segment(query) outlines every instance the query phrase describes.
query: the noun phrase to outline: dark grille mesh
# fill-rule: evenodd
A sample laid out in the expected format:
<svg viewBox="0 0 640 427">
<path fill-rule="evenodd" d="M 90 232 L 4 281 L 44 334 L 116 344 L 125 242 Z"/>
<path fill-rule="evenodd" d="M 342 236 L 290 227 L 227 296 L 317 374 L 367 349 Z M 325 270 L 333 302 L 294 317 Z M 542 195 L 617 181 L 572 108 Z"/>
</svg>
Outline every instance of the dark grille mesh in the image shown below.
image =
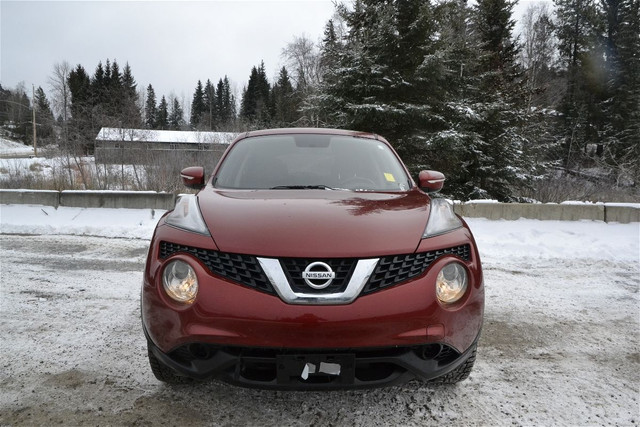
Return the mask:
<svg viewBox="0 0 640 427">
<path fill-rule="evenodd" d="M 225 253 L 211 250 L 195 248 L 190 246 L 180 245 L 163 241 L 160 244 L 160 258 L 166 258 L 174 253 L 181 252 L 191 254 L 205 264 L 212 273 L 221 276 L 238 283 L 269 293 L 274 294 L 275 292 L 259 264 L 255 256 Z"/>
<path fill-rule="evenodd" d="M 386 287 L 392 286 L 419 275 L 423 273 L 432 262 L 439 257 L 446 254 L 455 255 L 467 261 L 470 259 L 470 245 L 462 245 L 457 247 L 433 251 L 403 255 L 396 255 L 381 258 L 378 263 L 369 281 L 363 290 L 363 294 L 371 293 Z"/>
<path fill-rule="evenodd" d="M 356 258 L 334 259 L 313 259 L 291 258 L 282 258 L 280 262 L 284 270 L 292 290 L 298 293 L 313 293 L 324 294 L 342 292 L 346 289 L 349 280 L 357 262 Z M 329 265 L 336 275 L 331 284 L 326 288 L 318 290 L 309 286 L 302 277 L 302 273 L 306 268 L 310 264 L 318 261 L 324 262 Z"/>
</svg>

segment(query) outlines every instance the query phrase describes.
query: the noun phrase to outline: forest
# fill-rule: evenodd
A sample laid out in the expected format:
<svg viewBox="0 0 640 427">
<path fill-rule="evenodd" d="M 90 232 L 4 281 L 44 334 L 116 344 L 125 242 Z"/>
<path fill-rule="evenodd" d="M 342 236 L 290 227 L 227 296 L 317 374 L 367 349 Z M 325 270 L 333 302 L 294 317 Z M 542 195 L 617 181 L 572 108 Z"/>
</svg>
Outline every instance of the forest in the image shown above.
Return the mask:
<svg viewBox="0 0 640 427">
<path fill-rule="evenodd" d="M 284 127 L 331 127 L 376 132 L 390 141 L 413 174 L 422 169 L 439 170 L 447 175 L 446 195 L 461 200 L 492 198 L 503 201 L 560 201 L 556 198 L 587 198 L 637 200 L 640 171 L 640 0 L 554 0 L 553 4 L 532 3 L 516 27 L 513 0 L 479 0 L 472 6 L 463 0 L 357 0 L 337 5 L 333 18 L 327 22 L 322 37 L 316 41 L 301 35 L 282 48 L 283 67 L 270 82 L 263 62 L 256 62 L 241 93 L 234 93 L 228 76 L 198 80 L 189 103 L 174 96 L 156 94 L 153 86 L 139 87 L 128 64 L 107 59 L 88 69 L 82 64 L 55 63 L 49 81 L 49 97 L 42 88 L 0 88 L 0 122 L 4 135 L 32 144 L 32 108 L 36 111 L 39 144 L 49 142 L 74 155 L 91 155 L 93 140 L 102 126 L 134 128 L 241 132 L 261 128 Z"/>
</svg>

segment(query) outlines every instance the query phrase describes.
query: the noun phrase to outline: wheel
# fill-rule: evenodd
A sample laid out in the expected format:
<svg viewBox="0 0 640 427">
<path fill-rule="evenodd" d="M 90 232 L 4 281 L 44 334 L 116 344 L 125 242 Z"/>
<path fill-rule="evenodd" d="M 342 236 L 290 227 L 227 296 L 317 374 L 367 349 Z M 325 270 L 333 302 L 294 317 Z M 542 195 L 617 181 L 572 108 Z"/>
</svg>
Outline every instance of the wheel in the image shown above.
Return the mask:
<svg viewBox="0 0 640 427">
<path fill-rule="evenodd" d="M 436 384 L 455 384 L 464 380 L 468 378 L 471 372 L 475 362 L 477 348 L 477 344 L 474 344 L 470 355 L 468 359 L 461 365 L 452 371 L 440 377 L 434 379 L 429 382 Z"/>
<path fill-rule="evenodd" d="M 152 371 L 155 377 L 160 381 L 164 382 L 168 384 L 187 384 L 193 381 L 191 378 L 183 377 L 178 375 L 170 368 L 162 363 L 153 353 L 149 347 L 148 352 L 149 363 Z"/>
</svg>

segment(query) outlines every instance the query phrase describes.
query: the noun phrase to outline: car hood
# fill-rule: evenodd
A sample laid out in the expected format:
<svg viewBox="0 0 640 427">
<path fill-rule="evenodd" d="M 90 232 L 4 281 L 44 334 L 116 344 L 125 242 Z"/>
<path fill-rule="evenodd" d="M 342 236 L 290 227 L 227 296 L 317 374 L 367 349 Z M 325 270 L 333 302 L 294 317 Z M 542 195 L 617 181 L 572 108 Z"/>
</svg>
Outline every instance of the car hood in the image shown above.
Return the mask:
<svg viewBox="0 0 640 427">
<path fill-rule="evenodd" d="M 430 198 L 416 189 L 403 193 L 377 193 L 323 190 L 220 190 L 208 186 L 198 194 L 200 210 L 218 248 L 224 252 L 249 254 L 270 257 L 306 257 L 310 258 L 337 257 L 369 257 L 414 252 L 419 244 L 427 222 Z"/>
</svg>

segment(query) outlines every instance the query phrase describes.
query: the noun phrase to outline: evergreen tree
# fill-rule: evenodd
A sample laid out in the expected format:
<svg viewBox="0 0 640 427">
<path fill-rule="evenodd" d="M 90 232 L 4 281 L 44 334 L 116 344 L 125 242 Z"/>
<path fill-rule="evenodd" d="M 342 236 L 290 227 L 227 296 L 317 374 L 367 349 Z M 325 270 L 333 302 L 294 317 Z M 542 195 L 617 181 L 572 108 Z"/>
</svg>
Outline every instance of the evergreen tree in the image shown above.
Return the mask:
<svg viewBox="0 0 640 427">
<path fill-rule="evenodd" d="M 207 80 L 203 95 L 204 110 L 204 114 L 203 119 L 204 127 L 209 130 L 213 130 L 215 124 L 218 120 L 218 111 L 216 107 L 216 98 L 215 87 L 208 78 Z"/>
<path fill-rule="evenodd" d="M 121 83 L 121 94 L 122 98 L 121 105 L 121 109 L 119 112 L 120 121 L 124 127 L 131 128 L 137 128 L 142 126 L 142 118 L 140 109 L 138 105 L 138 101 L 137 84 L 132 74 L 131 69 L 127 62 L 122 72 Z"/>
<path fill-rule="evenodd" d="M 326 72 L 336 67 L 339 58 L 337 58 L 340 45 L 338 39 L 335 28 L 334 22 L 331 18 L 325 26 L 321 48 L 320 66 L 321 74 L 321 80 L 326 79 Z"/>
<path fill-rule="evenodd" d="M 225 74 L 224 83 L 224 97 L 223 97 L 225 108 L 225 114 L 228 122 L 230 126 L 237 117 L 236 100 L 235 96 L 232 94 L 229 79 Z"/>
<path fill-rule="evenodd" d="M 604 120 L 604 124 L 601 139 L 603 146 L 603 160 L 615 173 L 616 183 L 625 182 L 637 184 L 640 180 L 640 60 L 638 56 L 640 49 L 640 3 L 636 1 L 622 0 L 602 0 L 602 13 L 606 28 L 604 40 L 607 85 L 606 94 L 601 102 Z"/>
<path fill-rule="evenodd" d="M 169 129 L 174 130 L 181 130 L 185 123 L 184 120 L 184 113 L 180 103 L 177 98 L 174 98 L 172 104 L 168 119 L 169 123 Z"/>
<path fill-rule="evenodd" d="M 190 124 L 192 128 L 198 128 L 202 120 L 206 110 L 204 99 L 204 95 L 202 83 L 199 79 L 194 93 L 192 102 L 191 107 L 191 111 Z"/>
<path fill-rule="evenodd" d="M 220 95 L 220 104 L 222 107 L 219 111 L 220 116 L 221 120 L 227 127 L 231 126 L 236 117 L 236 101 L 235 97 L 231 93 L 230 83 L 228 78 L 226 74 L 222 82 L 222 93 L 218 90 L 217 94 Z"/>
<path fill-rule="evenodd" d="M 35 92 L 35 98 L 34 105 L 36 109 L 36 117 L 38 137 L 40 139 L 47 139 L 53 136 L 53 125 L 55 121 L 50 104 L 42 87 L 38 87 Z"/>
<path fill-rule="evenodd" d="M 395 96 L 400 77 L 393 69 L 395 48 L 397 41 L 393 33 L 398 29 L 395 25 L 395 6 L 390 2 L 381 2 L 356 0 L 352 11 L 342 6 L 340 13 L 349 30 L 345 43 L 335 55 L 339 65 L 325 74 L 325 82 L 322 94 L 318 97 L 323 115 L 329 121 L 341 127 L 374 131 L 394 139 L 397 133 L 393 131 L 397 118 L 403 113 L 388 101 L 392 99 L 400 100 Z M 327 44 L 324 44 L 322 54 L 325 60 L 328 56 Z"/>
<path fill-rule="evenodd" d="M 481 97 L 478 93 L 480 69 L 479 54 L 481 47 L 472 23 L 473 10 L 462 0 L 455 0 L 444 4 L 436 11 L 437 26 L 442 32 L 438 55 L 442 57 L 443 65 L 441 87 L 445 92 L 444 100 L 438 107 L 438 116 L 442 117 L 444 126 L 427 135 L 417 169 L 433 169 L 441 171 L 447 176 L 446 192 L 456 198 L 467 199 L 474 189 L 478 159 L 484 159 L 483 149 L 485 145 L 477 131 L 484 118 L 475 110 L 477 102 Z"/>
<path fill-rule="evenodd" d="M 581 162 L 581 152 L 585 151 L 587 143 L 598 143 L 598 133 L 602 116 L 595 108 L 597 102 L 594 98 L 606 82 L 599 78 L 598 70 L 605 65 L 600 62 L 604 55 L 596 53 L 597 39 L 601 29 L 594 0 L 554 0 L 557 20 L 556 29 L 560 57 L 566 69 L 566 92 L 560 106 L 563 122 L 563 161 L 566 168 L 573 168 Z"/>
<path fill-rule="evenodd" d="M 72 117 L 76 120 L 85 120 L 90 122 L 91 106 L 92 102 L 90 78 L 82 65 L 78 65 L 69 75 L 69 86 L 71 94 L 71 111 Z"/>
<path fill-rule="evenodd" d="M 155 125 L 155 129 L 165 130 L 169 129 L 169 121 L 168 104 L 164 95 L 163 95 L 160 102 L 158 106 L 157 115 L 157 120 Z"/>
<path fill-rule="evenodd" d="M 81 65 L 77 65 L 75 69 L 70 72 L 68 80 L 69 88 L 71 95 L 71 118 L 69 128 L 69 140 L 71 152 L 75 154 L 83 154 L 92 152 L 94 138 L 97 133 L 93 120 L 91 88 L 91 84 L 89 76 Z"/>
<path fill-rule="evenodd" d="M 472 171 L 474 178 L 470 196 L 478 198 L 490 197 L 505 201 L 510 200 L 515 188 L 525 184 L 531 175 L 530 164 L 526 155 L 528 142 L 524 127 L 526 114 L 526 106 L 522 101 L 525 97 L 521 71 L 516 60 L 519 50 L 513 41 L 512 32 L 515 23 L 512 19 L 512 10 L 515 4 L 507 0 L 479 0 L 475 8 L 474 22 L 477 29 L 481 48 L 478 98 L 475 111 L 483 117 L 483 121 L 479 123 L 475 130 L 482 145 L 479 156 L 475 156 Z"/>
<path fill-rule="evenodd" d="M 217 112 L 220 125 L 225 125 L 228 120 L 228 115 L 226 110 L 225 85 L 223 79 L 219 79 L 216 87 L 214 105 L 215 103 L 214 110 Z"/>
<path fill-rule="evenodd" d="M 261 127 L 268 126 L 270 119 L 269 108 L 270 88 L 265 71 L 264 62 L 262 62 L 259 68 L 253 67 L 249 79 L 247 86 L 243 92 L 241 113 L 241 117 L 248 123 Z"/>
<path fill-rule="evenodd" d="M 124 94 L 126 98 L 133 99 L 137 99 L 138 96 L 137 91 L 137 85 L 134 78 L 132 74 L 131 68 L 127 62 L 123 70 L 122 77 L 122 85 Z"/>
<path fill-rule="evenodd" d="M 31 141 L 32 133 L 32 105 L 26 93 L 24 82 L 20 82 L 13 90 L 9 89 L 3 89 L 0 84 L 0 123 L 11 125 L 5 131 L 10 137 L 23 141 Z"/>
<path fill-rule="evenodd" d="M 217 115 L 217 123 L 216 128 L 220 130 L 229 130 L 233 129 L 233 125 L 236 115 L 235 97 L 231 93 L 230 83 L 228 78 L 226 75 L 224 79 L 220 79 L 216 87 L 215 94 L 215 105 L 214 110 Z"/>
<path fill-rule="evenodd" d="M 106 79 L 105 72 L 101 61 L 97 66 L 93 77 L 91 81 L 92 103 L 94 105 L 101 105 L 106 102 L 107 98 L 106 85 Z"/>
<path fill-rule="evenodd" d="M 336 94 L 337 80 L 339 77 L 336 71 L 340 64 L 340 55 L 344 48 L 336 33 L 334 21 L 330 19 L 325 26 L 324 37 L 320 46 L 320 83 L 317 91 L 311 94 L 307 97 L 301 96 L 297 92 L 299 105 L 300 121 L 303 123 L 315 126 L 340 126 L 334 116 L 335 113 L 332 107 L 338 99 L 329 94 L 332 92 Z"/>
<path fill-rule="evenodd" d="M 272 91 L 272 101 L 273 109 L 272 113 L 273 121 L 273 125 L 279 127 L 285 127 L 292 126 L 294 122 L 298 119 L 298 115 L 296 105 L 296 100 L 294 97 L 294 90 L 285 67 L 280 70 L 278 81 L 274 85 Z"/>
<path fill-rule="evenodd" d="M 43 118 L 50 121 L 53 121 L 53 115 L 50 104 L 43 89 L 39 86 L 35 91 L 35 104 L 36 112 Z"/>
<path fill-rule="evenodd" d="M 145 107 L 145 125 L 147 129 L 155 129 L 157 125 L 158 121 L 158 110 L 156 104 L 156 100 L 155 91 L 150 83 L 147 88 L 147 93 Z"/>
<path fill-rule="evenodd" d="M 526 111 L 523 104 L 522 73 L 516 62 L 518 48 L 512 37 L 514 23 L 511 17 L 513 4 L 506 0 L 480 0 L 473 11 L 461 0 L 452 0 L 435 5 L 423 0 L 388 1 L 356 0 L 351 7 L 339 6 L 338 11 L 348 30 L 344 40 L 339 40 L 331 23 L 327 25 L 322 46 L 322 64 L 331 64 L 324 72 L 320 92 L 312 98 L 325 121 L 334 126 L 378 132 L 389 138 L 412 171 L 435 167 L 450 177 L 447 192 L 458 197 L 494 197 L 503 200 L 511 199 L 515 189 L 530 177 L 533 171 L 528 167 L 528 136 L 525 124 Z"/>
<path fill-rule="evenodd" d="M 109 87 L 111 83 L 111 69 L 112 69 L 110 60 L 107 58 L 104 69 L 103 85 L 106 87 Z"/>
<path fill-rule="evenodd" d="M 425 136 L 445 127 L 438 112 L 443 96 L 443 67 L 442 58 L 437 55 L 437 41 L 433 5 L 421 0 L 410 0 L 402 2 L 383 2 L 357 0 L 351 9 L 344 7 L 339 9 L 342 19 L 349 29 L 344 43 L 337 41 L 330 25 L 326 28 L 322 49 L 322 62 L 337 65 L 325 71 L 320 93 L 314 98 L 320 109 L 320 116 L 333 126 L 372 131 L 384 135 L 392 141 L 402 157 L 408 161 L 410 167 L 414 169 L 424 164 Z"/>
<path fill-rule="evenodd" d="M 109 96 L 107 110 L 108 115 L 112 118 L 118 117 L 123 108 L 124 100 L 124 91 L 122 77 L 117 60 L 116 62 L 115 58 L 111 66 L 111 72 L 107 84 L 107 92 Z"/>
</svg>

